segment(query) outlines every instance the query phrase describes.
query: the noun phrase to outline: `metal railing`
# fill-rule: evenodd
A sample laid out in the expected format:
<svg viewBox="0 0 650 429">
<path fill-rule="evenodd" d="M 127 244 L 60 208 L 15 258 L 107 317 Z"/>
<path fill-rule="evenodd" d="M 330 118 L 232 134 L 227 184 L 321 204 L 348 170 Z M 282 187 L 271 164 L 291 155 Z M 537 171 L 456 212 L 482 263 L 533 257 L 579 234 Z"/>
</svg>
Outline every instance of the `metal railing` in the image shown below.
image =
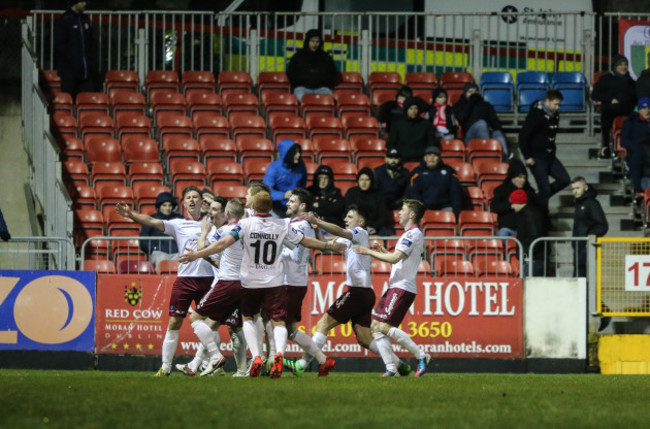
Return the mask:
<svg viewBox="0 0 650 429">
<path fill-rule="evenodd" d="M 586 246 L 588 242 L 588 237 L 544 237 L 534 240 L 531 244 L 528 253 L 530 262 L 527 267 L 527 276 L 556 277 L 577 277 L 576 273 L 576 269 L 578 257 L 578 245 L 582 244 Z"/>
<path fill-rule="evenodd" d="M 74 270 L 74 259 L 70 260 L 69 255 L 74 253 L 74 246 L 72 242 L 69 238 L 61 237 L 12 237 L 11 241 L 5 242 L 0 241 L 0 268 L 10 270 Z"/>
</svg>

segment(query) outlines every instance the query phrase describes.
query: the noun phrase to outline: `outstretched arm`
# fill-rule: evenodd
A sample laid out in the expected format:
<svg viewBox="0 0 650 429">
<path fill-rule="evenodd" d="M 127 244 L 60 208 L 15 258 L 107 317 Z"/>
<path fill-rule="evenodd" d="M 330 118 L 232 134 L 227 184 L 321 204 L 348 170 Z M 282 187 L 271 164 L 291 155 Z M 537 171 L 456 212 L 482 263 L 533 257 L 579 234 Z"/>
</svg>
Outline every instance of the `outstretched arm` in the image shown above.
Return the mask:
<svg viewBox="0 0 650 429">
<path fill-rule="evenodd" d="M 164 232 L 164 226 L 163 221 L 159 219 L 153 218 L 151 216 L 133 211 L 125 202 L 121 202 L 116 205 L 116 212 L 123 217 L 128 218 L 139 224 L 153 228 L 161 232 Z"/>
<path fill-rule="evenodd" d="M 300 245 L 310 248 L 328 251 L 333 251 L 337 253 L 340 253 L 345 250 L 346 246 L 345 244 L 341 243 L 325 241 L 321 241 L 314 238 L 305 236 L 300 242 Z"/>
<path fill-rule="evenodd" d="M 226 249 L 237 241 L 233 235 L 227 235 L 199 251 L 192 251 L 188 249 L 189 251 L 179 257 L 179 263 L 189 263 L 199 258 L 203 258 L 215 253 L 219 253 Z"/>
<path fill-rule="evenodd" d="M 313 212 L 309 212 L 306 216 L 306 220 L 311 224 L 316 225 L 330 233 L 349 240 L 352 240 L 352 234 L 349 230 L 341 228 L 337 225 L 327 222 L 317 217 Z"/>
<path fill-rule="evenodd" d="M 358 245 L 354 245 L 353 250 L 357 253 L 363 255 L 369 255 L 379 260 L 393 264 L 394 264 L 406 258 L 408 256 L 400 251 L 395 251 L 387 253 L 380 251 L 373 250 L 363 246 Z"/>
</svg>

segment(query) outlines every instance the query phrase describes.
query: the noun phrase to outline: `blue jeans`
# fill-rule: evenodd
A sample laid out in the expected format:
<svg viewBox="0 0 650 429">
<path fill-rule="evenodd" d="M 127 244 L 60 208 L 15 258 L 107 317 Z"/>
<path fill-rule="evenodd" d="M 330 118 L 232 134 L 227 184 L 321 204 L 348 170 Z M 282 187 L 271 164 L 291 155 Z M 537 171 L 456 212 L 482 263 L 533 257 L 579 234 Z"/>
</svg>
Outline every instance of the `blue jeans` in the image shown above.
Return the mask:
<svg viewBox="0 0 650 429">
<path fill-rule="evenodd" d="M 465 144 L 467 145 L 471 139 L 497 139 L 500 143 L 502 147 L 503 156 L 507 158 L 508 154 L 508 149 L 505 136 L 502 131 L 498 130 L 490 130 L 485 120 L 479 120 L 472 124 L 465 135 Z"/>
<path fill-rule="evenodd" d="M 570 176 L 560 161 L 554 156 L 551 158 L 533 157 L 535 164 L 529 167 L 537 183 L 539 199 L 542 207 L 547 208 L 549 198 L 570 184 Z M 550 183 L 549 176 L 555 179 L 554 183 Z"/>
<path fill-rule="evenodd" d="M 310 89 L 305 87 L 296 87 L 294 90 L 294 94 L 297 98 L 300 103 L 304 94 L 321 94 L 334 95 L 331 89 L 327 87 L 322 87 L 314 89 Z"/>
</svg>

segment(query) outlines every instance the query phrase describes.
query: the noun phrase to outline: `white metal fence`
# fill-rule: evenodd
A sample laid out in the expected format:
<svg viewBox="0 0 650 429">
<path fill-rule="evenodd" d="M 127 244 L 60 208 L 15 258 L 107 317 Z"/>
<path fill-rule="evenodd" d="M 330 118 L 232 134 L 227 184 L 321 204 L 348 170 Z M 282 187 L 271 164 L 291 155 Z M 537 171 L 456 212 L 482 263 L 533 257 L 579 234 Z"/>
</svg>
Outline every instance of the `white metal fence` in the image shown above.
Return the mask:
<svg viewBox="0 0 650 429">
<path fill-rule="evenodd" d="M 69 238 L 61 237 L 12 237 L 10 241 L 6 242 L 0 241 L 0 269 L 7 270 L 73 270 L 75 267 L 74 258 L 70 259 L 70 255 L 74 255 L 74 246 L 72 242 Z"/>
</svg>

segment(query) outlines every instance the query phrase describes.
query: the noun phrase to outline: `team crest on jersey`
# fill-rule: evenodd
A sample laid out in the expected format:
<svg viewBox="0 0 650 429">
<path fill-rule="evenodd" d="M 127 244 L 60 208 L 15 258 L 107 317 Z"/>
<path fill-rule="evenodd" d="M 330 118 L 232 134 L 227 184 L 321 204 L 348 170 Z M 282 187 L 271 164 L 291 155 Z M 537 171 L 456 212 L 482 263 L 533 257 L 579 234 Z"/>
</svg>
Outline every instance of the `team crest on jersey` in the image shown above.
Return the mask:
<svg viewBox="0 0 650 429">
<path fill-rule="evenodd" d="M 136 305 L 141 302 L 142 296 L 142 286 L 138 287 L 135 286 L 135 283 L 131 283 L 132 287 L 125 286 L 125 291 L 124 295 L 125 297 L 125 301 L 132 306 Z"/>
</svg>

